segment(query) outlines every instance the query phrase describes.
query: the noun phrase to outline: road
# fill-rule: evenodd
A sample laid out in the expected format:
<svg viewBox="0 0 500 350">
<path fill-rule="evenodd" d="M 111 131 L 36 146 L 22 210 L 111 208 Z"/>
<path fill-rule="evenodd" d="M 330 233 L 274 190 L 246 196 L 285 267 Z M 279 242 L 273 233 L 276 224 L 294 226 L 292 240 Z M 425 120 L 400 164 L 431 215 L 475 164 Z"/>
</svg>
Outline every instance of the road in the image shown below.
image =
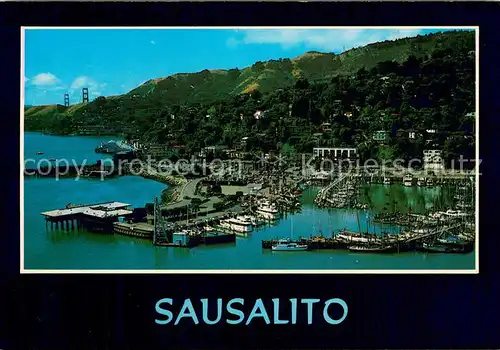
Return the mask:
<svg viewBox="0 0 500 350">
<path fill-rule="evenodd" d="M 183 185 L 179 193 L 179 199 L 181 200 L 187 198 L 185 197 L 193 198 L 197 197 L 200 198 L 199 196 L 195 196 L 195 193 L 198 183 L 203 180 L 203 178 L 199 178 L 199 179 L 192 180 Z"/>
</svg>

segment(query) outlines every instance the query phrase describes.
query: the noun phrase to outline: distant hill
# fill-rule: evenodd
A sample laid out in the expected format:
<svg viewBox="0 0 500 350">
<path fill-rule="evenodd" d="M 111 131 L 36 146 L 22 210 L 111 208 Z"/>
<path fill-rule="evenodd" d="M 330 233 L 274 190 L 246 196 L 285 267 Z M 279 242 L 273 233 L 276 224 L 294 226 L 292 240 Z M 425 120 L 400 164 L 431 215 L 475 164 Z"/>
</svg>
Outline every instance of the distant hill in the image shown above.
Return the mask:
<svg viewBox="0 0 500 350">
<path fill-rule="evenodd" d="M 300 79 L 307 79 L 310 83 L 330 81 L 334 77 L 340 75 L 352 75 L 362 68 L 369 70 L 376 67 L 378 63 L 388 61 L 403 62 L 410 56 L 426 59 L 434 50 L 462 50 L 464 47 L 474 51 L 475 43 L 475 34 L 471 31 L 452 31 L 389 41 L 380 42 L 349 50 L 340 54 L 326 53 L 311 51 L 292 59 L 282 59 L 258 62 L 249 67 L 242 69 L 216 70 L 205 70 L 194 73 L 180 73 L 150 80 L 123 95 L 106 98 L 102 97 L 88 104 L 72 106 L 68 109 L 59 105 L 31 107 L 25 111 L 25 128 L 39 129 L 55 123 L 52 119 L 63 119 L 69 116 L 75 123 L 86 123 L 93 118 L 100 118 L 99 123 L 115 123 L 131 109 L 139 108 L 152 114 L 166 105 L 177 105 L 189 103 L 209 103 L 237 95 L 250 93 L 257 91 L 264 94 L 291 86 Z"/>
<path fill-rule="evenodd" d="M 350 50 L 338 55 L 312 51 L 292 59 L 271 60 L 266 62 L 257 62 L 251 66 L 240 70 L 236 69 L 224 70 L 206 70 L 196 73 L 180 73 L 168 77 L 153 79 L 130 91 L 127 95 L 153 98 L 172 103 L 187 102 L 209 102 L 231 95 L 251 92 L 255 90 L 265 93 L 291 85 L 301 77 L 313 82 L 329 80 L 335 75 L 356 73 L 360 68 L 372 69 L 378 62 L 389 61 L 404 62 L 411 54 L 418 58 L 429 55 L 434 49 L 470 45 L 474 46 L 474 32 L 447 32 L 441 33 L 376 43 Z"/>
</svg>

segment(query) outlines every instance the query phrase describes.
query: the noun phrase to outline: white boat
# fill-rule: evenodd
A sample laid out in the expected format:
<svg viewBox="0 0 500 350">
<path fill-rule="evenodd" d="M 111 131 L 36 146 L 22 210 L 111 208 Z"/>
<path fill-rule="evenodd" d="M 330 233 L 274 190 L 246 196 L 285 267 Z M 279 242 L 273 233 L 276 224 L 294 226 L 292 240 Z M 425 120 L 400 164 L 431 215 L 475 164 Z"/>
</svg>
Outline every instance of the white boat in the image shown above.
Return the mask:
<svg viewBox="0 0 500 350">
<path fill-rule="evenodd" d="M 278 219 L 279 215 L 279 212 L 277 208 L 273 205 L 268 202 L 263 202 L 258 206 L 257 210 L 257 214 L 267 219 L 274 220 L 274 219 Z"/>
<path fill-rule="evenodd" d="M 350 242 L 357 242 L 366 243 L 370 242 L 370 238 L 368 237 L 364 237 L 358 234 L 359 235 L 345 233 L 339 232 L 336 236 L 338 239 Z"/>
<path fill-rule="evenodd" d="M 411 174 L 408 174 L 404 176 L 403 181 L 403 185 L 408 187 L 412 186 L 413 180 L 413 178 Z"/>
<path fill-rule="evenodd" d="M 427 178 L 426 184 L 428 187 L 432 187 L 434 185 L 433 180 L 429 178 L 428 180 Z"/>
<path fill-rule="evenodd" d="M 272 251 L 304 251 L 308 250 L 308 245 L 295 242 L 291 239 L 280 239 L 277 244 L 272 246 Z M 293 216 L 291 219 L 291 237 L 293 237 Z"/>
<path fill-rule="evenodd" d="M 390 185 L 391 183 L 391 178 L 389 177 L 384 177 L 383 182 L 384 185 Z"/>
<path fill-rule="evenodd" d="M 419 178 L 418 178 L 417 182 L 417 186 L 421 186 L 421 187 L 426 185 L 426 183 L 425 178 L 421 177 Z"/>
<path fill-rule="evenodd" d="M 222 220 L 221 222 L 221 226 L 232 231 L 248 233 L 253 231 L 252 222 L 245 219 L 237 218 L 229 218 L 231 219 Z"/>
<path fill-rule="evenodd" d="M 308 246 L 304 244 L 300 244 L 296 242 L 293 242 L 289 239 L 280 239 L 277 244 L 272 246 L 272 251 L 306 251 L 308 248 Z"/>
<path fill-rule="evenodd" d="M 260 221 L 257 217 L 248 215 L 242 215 L 244 216 L 239 216 L 236 218 L 240 219 L 240 220 L 250 224 L 254 227 L 256 227 L 265 224 L 265 221 L 261 220 Z"/>
</svg>

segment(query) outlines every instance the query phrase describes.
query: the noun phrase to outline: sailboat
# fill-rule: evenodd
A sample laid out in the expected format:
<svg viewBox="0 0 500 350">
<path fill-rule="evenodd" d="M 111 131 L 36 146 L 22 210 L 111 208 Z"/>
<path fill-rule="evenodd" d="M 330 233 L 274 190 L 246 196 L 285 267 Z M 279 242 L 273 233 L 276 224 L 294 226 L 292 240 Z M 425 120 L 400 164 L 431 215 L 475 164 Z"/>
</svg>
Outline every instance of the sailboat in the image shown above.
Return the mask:
<svg viewBox="0 0 500 350">
<path fill-rule="evenodd" d="M 301 244 L 297 242 L 292 241 L 292 239 L 280 239 L 276 245 L 272 245 L 272 251 L 305 251 L 309 248 L 307 244 Z M 291 235 L 293 238 L 293 215 L 291 218 Z"/>
</svg>

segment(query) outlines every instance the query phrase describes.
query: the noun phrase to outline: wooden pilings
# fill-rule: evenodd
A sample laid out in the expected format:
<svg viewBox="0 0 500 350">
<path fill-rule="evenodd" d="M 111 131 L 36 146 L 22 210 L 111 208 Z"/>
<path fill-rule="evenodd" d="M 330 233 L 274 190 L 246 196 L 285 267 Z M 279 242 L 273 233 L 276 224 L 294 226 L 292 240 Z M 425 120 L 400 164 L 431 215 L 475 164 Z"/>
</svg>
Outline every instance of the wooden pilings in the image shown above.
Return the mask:
<svg viewBox="0 0 500 350">
<path fill-rule="evenodd" d="M 69 217 L 71 218 L 51 219 L 46 219 L 46 228 L 48 229 L 50 223 L 50 229 L 54 230 L 63 230 L 67 231 L 77 229 L 79 229 L 81 225 L 80 224 L 79 220 L 77 218 L 73 218 Z"/>
</svg>

